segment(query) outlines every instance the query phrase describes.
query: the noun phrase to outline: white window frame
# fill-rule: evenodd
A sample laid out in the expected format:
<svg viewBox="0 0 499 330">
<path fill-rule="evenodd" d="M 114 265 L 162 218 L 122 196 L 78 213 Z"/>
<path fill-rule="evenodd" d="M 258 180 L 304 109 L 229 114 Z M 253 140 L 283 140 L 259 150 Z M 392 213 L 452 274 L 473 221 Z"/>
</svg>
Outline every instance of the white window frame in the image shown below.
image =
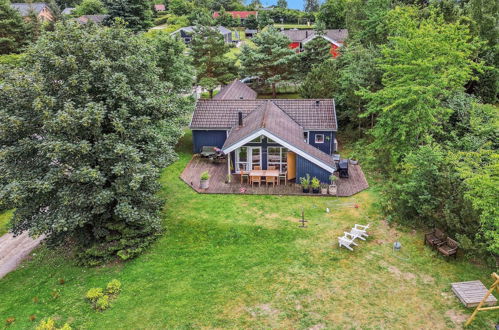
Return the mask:
<svg viewBox="0 0 499 330">
<path fill-rule="evenodd" d="M 313 142 L 317 144 L 321 144 L 325 143 L 325 134 L 315 134 L 314 141 L 316 142 Z M 318 141 L 317 138 L 318 136 L 322 136 L 322 141 Z"/>
<path fill-rule="evenodd" d="M 239 169 L 239 164 L 245 164 L 246 171 L 249 171 L 253 169 L 253 165 L 262 166 L 262 149 L 261 147 L 249 146 L 242 146 L 236 149 L 235 150 L 235 173 L 242 173 Z M 239 160 L 239 152 L 240 148 L 246 148 L 247 150 L 247 159 L 244 163 Z M 252 156 L 253 152 L 253 149 L 259 149 L 259 153 L 260 157 L 258 164 L 253 164 Z"/>
<path fill-rule="evenodd" d="M 267 170 L 269 166 L 277 166 L 279 170 L 280 173 L 283 173 L 283 165 L 286 165 L 286 170 L 288 165 L 287 160 L 287 152 L 289 151 L 286 147 L 276 146 L 268 146 L 267 149 Z M 269 148 L 278 148 L 279 150 L 279 160 L 278 162 L 272 161 L 273 162 L 270 161 L 269 152 Z M 285 150 L 286 156 L 286 160 L 287 161 L 283 162 L 283 149 L 287 149 Z"/>
<path fill-rule="evenodd" d="M 305 141 L 308 145 L 309 141 L 309 131 L 304 131 L 304 143 Z"/>
</svg>

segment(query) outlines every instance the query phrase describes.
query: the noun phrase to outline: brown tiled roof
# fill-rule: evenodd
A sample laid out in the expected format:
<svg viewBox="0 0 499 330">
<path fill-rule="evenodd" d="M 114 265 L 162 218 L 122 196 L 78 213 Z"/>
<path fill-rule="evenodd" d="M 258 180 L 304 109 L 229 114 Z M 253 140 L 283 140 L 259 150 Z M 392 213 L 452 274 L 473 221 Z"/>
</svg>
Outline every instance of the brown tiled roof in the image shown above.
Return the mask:
<svg viewBox="0 0 499 330">
<path fill-rule="evenodd" d="M 286 30 L 280 31 L 284 34 L 290 38 L 294 42 L 301 42 L 306 39 L 311 37 L 311 36 L 315 35 L 316 31 L 312 29 L 294 29 L 292 30 Z M 348 37 L 348 29 L 329 29 L 324 31 L 326 36 L 336 41 L 341 43 L 345 41 Z"/>
<path fill-rule="evenodd" d="M 239 110 L 246 116 L 267 101 L 262 99 L 248 100 L 218 100 L 200 99 L 197 103 L 193 116 L 190 127 L 194 129 L 229 129 L 237 124 Z M 337 130 L 337 126 L 335 108 L 333 99 L 273 99 L 269 100 L 282 110 L 298 124 L 306 130 L 323 129 Z"/>
<path fill-rule="evenodd" d="M 257 93 L 252 89 L 245 84 L 241 82 L 236 78 L 233 82 L 223 87 L 219 93 L 217 93 L 213 99 L 220 100 L 235 99 L 249 99 L 253 100 L 257 98 Z"/>
<path fill-rule="evenodd" d="M 224 144 L 223 149 L 228 148 L 257 132 L 263 130 L 282 140 L 293 147 L 304 152 L 309 156 L 334 169 L 335 165 L 332 157 L 304 141 L 303 136 L 304 131 L 302 127 L 272 101 L 268 100 L 263 103 L 244 118 L 242 128 L 237 125 L 232 128 Z"/>
</svg>

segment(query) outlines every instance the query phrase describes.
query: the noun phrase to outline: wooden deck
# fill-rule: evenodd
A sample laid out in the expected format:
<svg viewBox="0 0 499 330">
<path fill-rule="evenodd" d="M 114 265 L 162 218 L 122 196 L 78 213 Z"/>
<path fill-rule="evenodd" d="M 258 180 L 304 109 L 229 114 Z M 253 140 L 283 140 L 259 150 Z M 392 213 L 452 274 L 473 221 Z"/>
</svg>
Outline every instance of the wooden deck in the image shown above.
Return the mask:
<svg viewBox="0 0 499 330">
<path fill-rule="evenodd" d="M 476 281 L 461 282 L 453 283 L 451 285 L 452 290 L 461 301 L 466 307 L 476 307 L 486 295 L 489 290 L 483 285 L 481 281 L 476 280 Z M 491 294 L 487 299 L 484 305 L 487 306 L 493 306 L 497 303 L 497 299 Z"/>
<path fill-rule="evenodd" d="M 303 193 L 300 185 L 290 181 L 286 186 L 284 182 L 274 187 L 271 185 L 267 186 L 263 184 L 260 188 L 257 185 L 251 186 L 245 182 L 241 184 L 239 175 L 232 175 L 232 183 L 225 183 L 227 178 L 227 164 L 225 160 L 218 163 L 198 156 L 195 154 L 184 170 L 180 177 L 186 183 L 199 193 L 224 194 L 259 194 L 282 195 L 331 196 L 326 195 L 307 193 Z M 341 178 L 336 181 L 337 185 L 337 195 L 342 197 L 351 196 L 359 192 L 368 188 L 368 183 L 359 165 L 349 165 L 349 178 L 345 179 Z M 211 176 L 208 189 L 199 189 L 200 180 L 200 176 L 203 171 L 208 171 Z"/>
</svg>

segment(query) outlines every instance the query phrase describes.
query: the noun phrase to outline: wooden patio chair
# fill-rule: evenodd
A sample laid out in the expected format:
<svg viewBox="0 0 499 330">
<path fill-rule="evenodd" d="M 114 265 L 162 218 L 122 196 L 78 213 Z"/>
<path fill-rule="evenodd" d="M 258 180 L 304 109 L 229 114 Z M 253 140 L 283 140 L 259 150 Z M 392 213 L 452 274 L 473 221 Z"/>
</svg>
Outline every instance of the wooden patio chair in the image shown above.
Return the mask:
<svg viewBox="0 0 499 330">
<path fill-rule="evenodd" d="M 284 184 L 287 185 L 287 171 L 284 172 L 279 174 L 279 184 L 281 180 L 284 179 Z"/>
<path fill-rule="evenodd" d="M 354 238 L 352 236 L 348 237 L 349 235 L 349 234 L 345 232 L 343 237 L 338 237 L 338 239 L 339 247 L 341 248 L 342 246 L 350 250 L 351 251 L 353 251 L 353 248 L 349 245 L 353 245 L 357 246 L 358 245 L 354 242 Z"/>
<path fill-rule="evenodd" d="M 456 258 L 458 249 L 458 243 L 454 240 L 448 237 L 447 237 L 444 243 L 439 246 L 438 247 L 438 251 L 443 254 L 443 255 L 448 257 L 453 256 Z"/>
<path fill-rule="evenodd" d="M 261 170 L 261 166 L 255 166 L 257 165 L 253 166 L 253 170 Z"/>
<path fill-rule="evenodd" d="M 262 181 L 260 176 L 251 176 L 250 179 L 250 183 L 252 187 L 254 183 L 258 183 L 258 186 L 261 186 Z"/>
<path fill-rule="evenodd" d="M 276 170 L 276 166 L 268 166 L 268 170 Z"/>
<path fill-rule="evenodd" d="M 447 237 L 445 233 L 439 229 L 435 228 L 431 232 L 425 233 L 425 244 L 427 244 L 433 248 L 437 248 L 441 245 L 444 244 Z"/>
<path fill-rule="evenodd" d="M 272 183 L 272 185 L 274 188 L 277 182 L 277 177 L 273 176 L 266 176 L 265 179 L 266 184 Z"/>
<path fill-rule="evenodd" d="M 249 172 L 247 171 L 241 171 L 241 184 L 243 184 L 244 180 L 245 177 L 247 179 L 247 183 L 250 183 Z"/>
</svg>

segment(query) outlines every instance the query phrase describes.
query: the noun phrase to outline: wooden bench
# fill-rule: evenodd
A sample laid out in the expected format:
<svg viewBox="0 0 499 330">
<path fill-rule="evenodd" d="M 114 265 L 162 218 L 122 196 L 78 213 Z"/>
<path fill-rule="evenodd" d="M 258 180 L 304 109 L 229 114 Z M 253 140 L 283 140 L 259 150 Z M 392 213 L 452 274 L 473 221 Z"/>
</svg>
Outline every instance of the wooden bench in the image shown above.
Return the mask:
<svg viewBox="0 0 499 330">
<path fill-rule="evenodd" d="M 433 248 L 437 248 L 441 245 L 445 243 L 447 236 L 444 232 L 439 229 L 433 229 L 431 232 L 425 233 L 425 244 L 429 245 Z"/>
<path fill-rule="evenodd" d="M 446 241 L 442 244 L 438 246 L 438 251 L 442 254 L 448 257 L 453 256 L 456 258 L 458 249 L 458 243 L 454 240 L 448 237 L 447 237 Z"/>
</svg>

